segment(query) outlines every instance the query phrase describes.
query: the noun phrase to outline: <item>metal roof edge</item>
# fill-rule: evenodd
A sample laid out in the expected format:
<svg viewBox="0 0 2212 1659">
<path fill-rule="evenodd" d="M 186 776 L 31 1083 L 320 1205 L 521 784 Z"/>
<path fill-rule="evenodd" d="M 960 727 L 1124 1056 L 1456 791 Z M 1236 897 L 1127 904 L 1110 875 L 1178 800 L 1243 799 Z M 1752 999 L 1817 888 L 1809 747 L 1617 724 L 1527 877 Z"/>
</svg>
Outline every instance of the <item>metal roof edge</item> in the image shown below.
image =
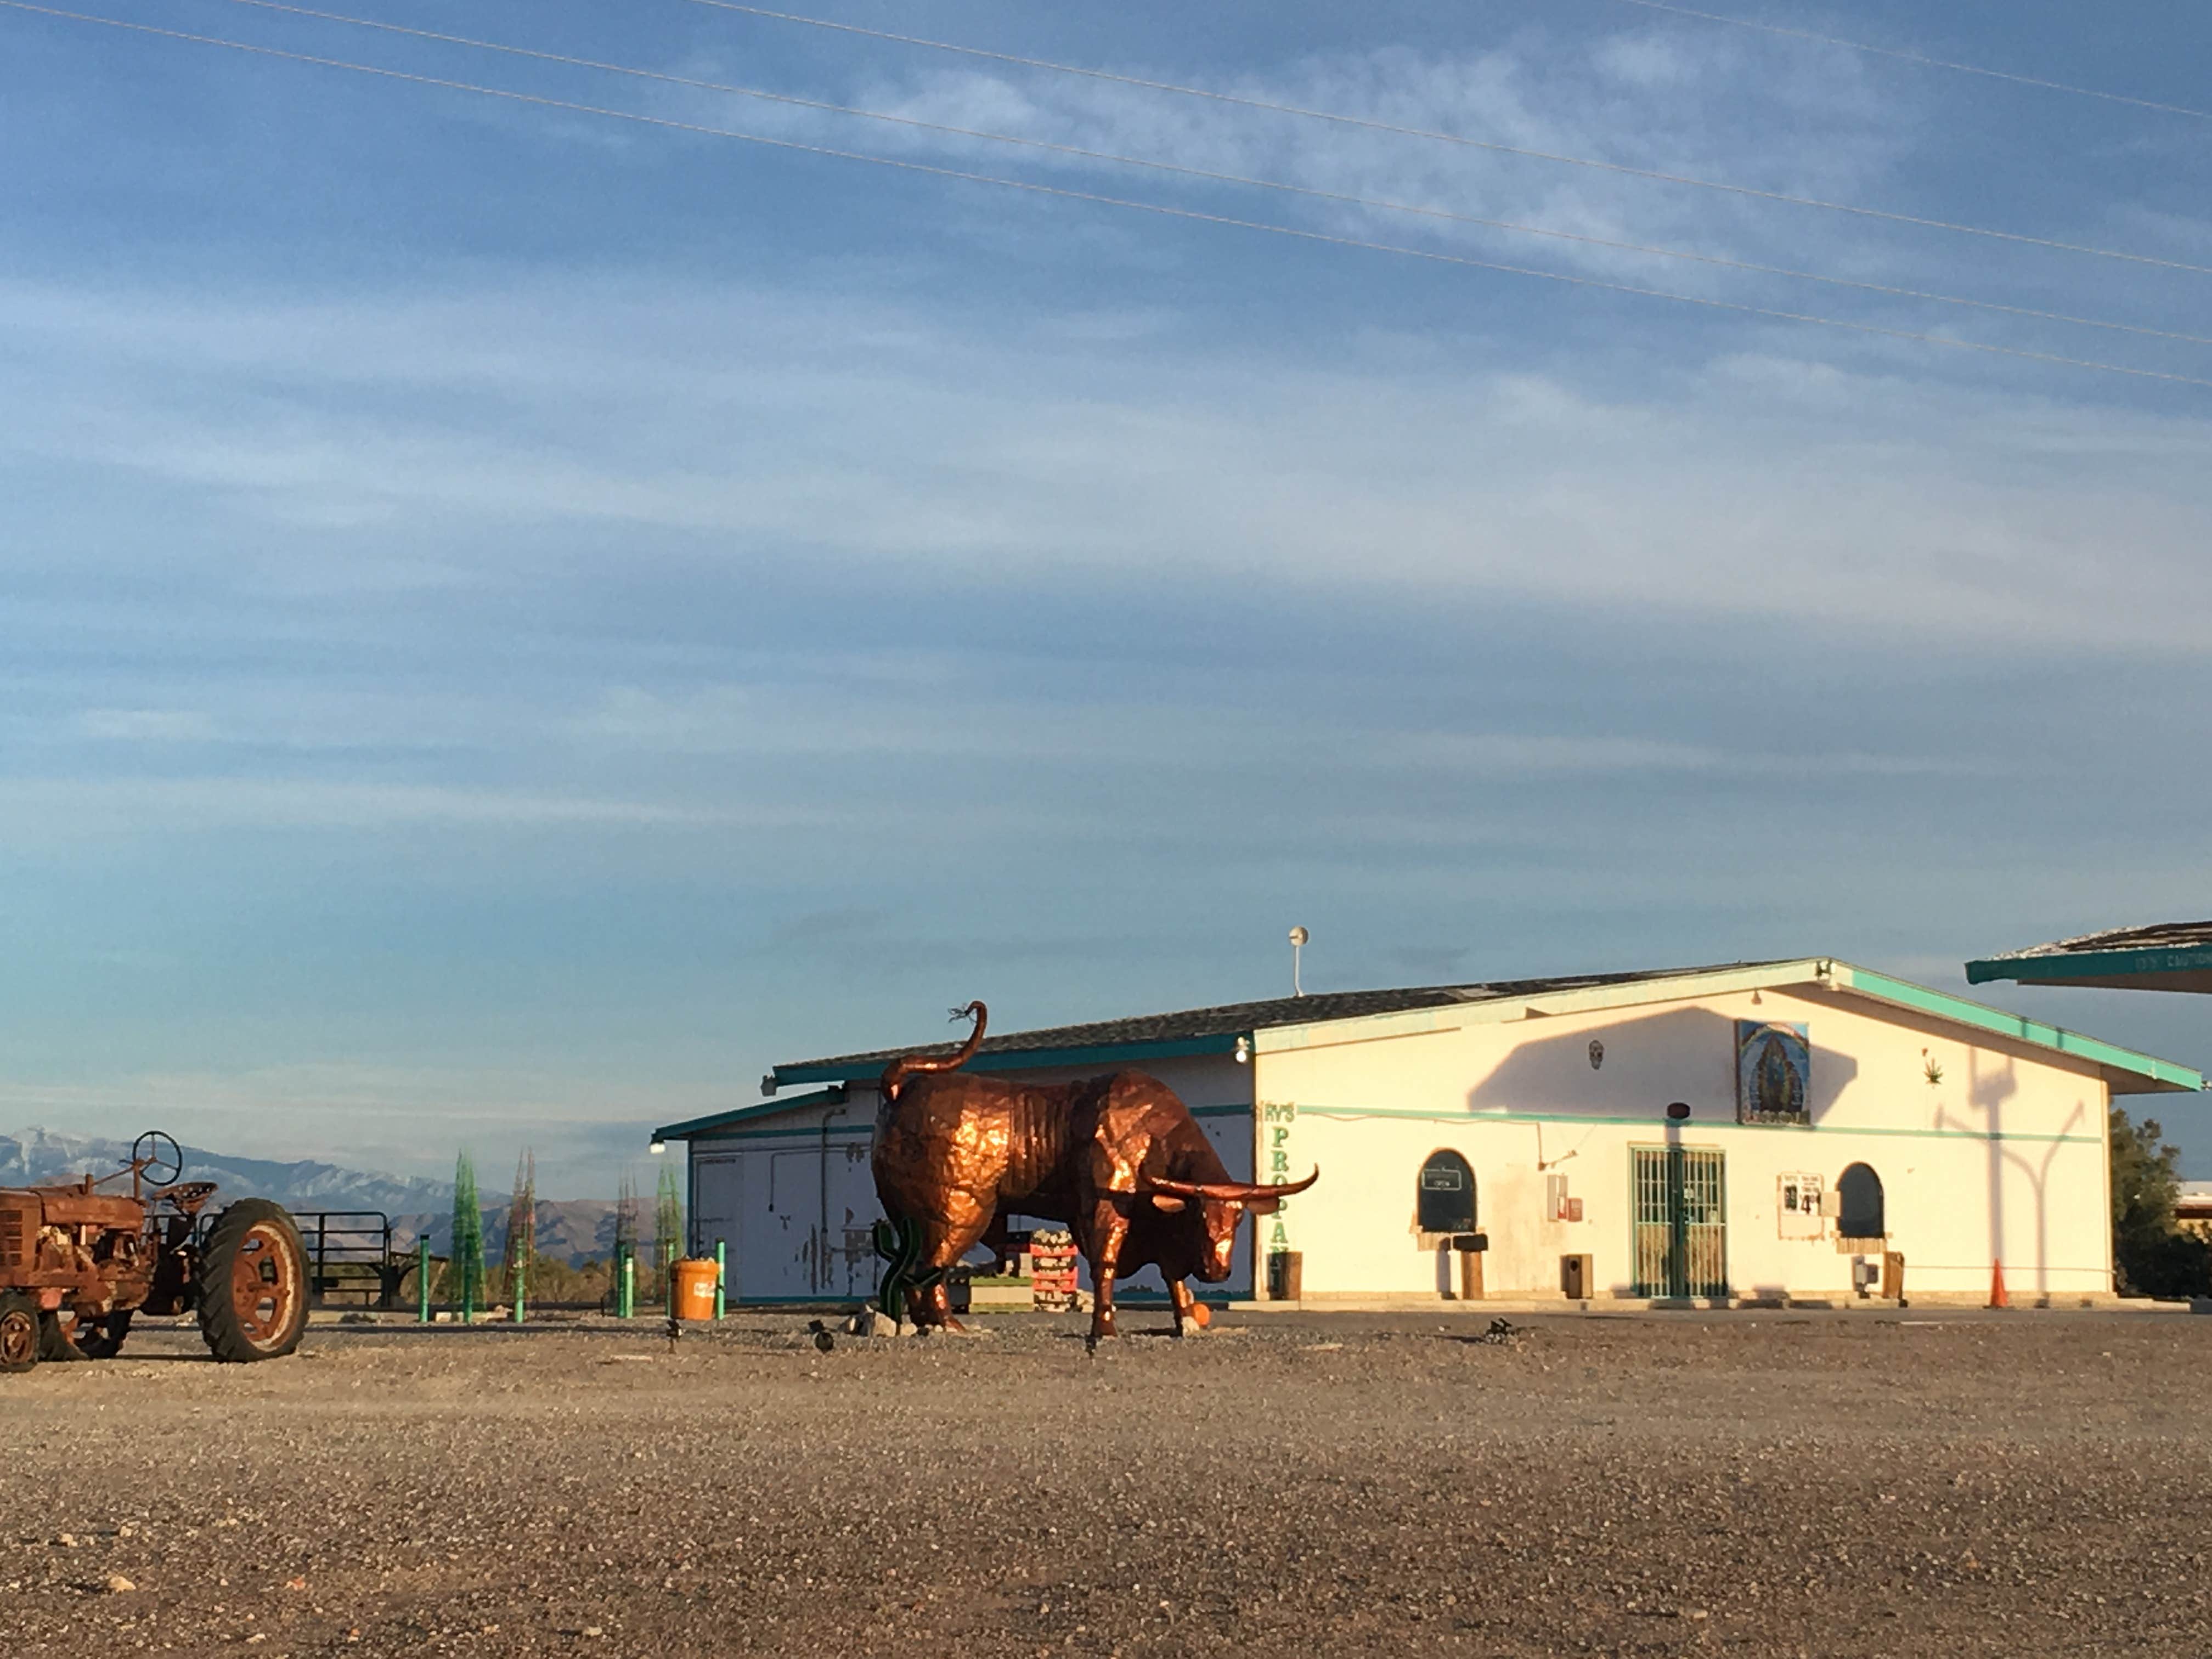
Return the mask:
<svg viewBox="0 0 2212 1659">
<path fill-rule="evenodd" d="M 1929 988 L 1839 961 L 1838 981 L 1843 988 L 2057 1052 L 2146 1082 L 2148 1089 L 2114 1088 L 2119 1093 L 2202 1091 L 2205 1082 L 2200 1071 Z"/>
<path fill-rule="evenodd" d="M 1262 1028 L 1252 1036 L 1255 1053 L 1265 1054 L 1454 1030 L 1466 1025 L 1509 1023 L 1527 1018 L 1677 1000 L 1686 994 L 1705 994 L 1819 981 L 1833 965 L 1833 958 L 1810 957 L 1767 963 L 1723 967 L 1522 996 L 1501 996 L 1449 1006 L 1352 1017 L 1308 1024 Z"/>
<path fill-rule="evenodd" d="M 1055 1048 L 1007 1049 L 981 1053 L 961 1067 L 968 1073 L 988 1073 L 1232 1053 L 1240 1042 L 1250 1042 L 1250 1033 L 1230 1033 L 1196 1037 L 1152 1040 Z M 778 1085 L 818 1082 L 844 1082 L 879 1075 L 880 1066 L 856 1071 L 848 1065 L 778 1066 L 771 1073 Z"/>
<path fill-rule="evenodd" d="M 2020 982 L 2075 978 L 2087 975 L 2129 975 L 2212 969 L 2212 946 L 2048 951 L 1972 960 L 1964 964 L 1969 984 L 2008 980 Z"/>
<path fill-rule="evenodd" d="M 787 1100 L 777 1100 L 708 1115 L 653 1130 L 653 1140 L 690 1139 L 709 1135 L 738 1123 L 813 1106 L 842 1103 L 848 1093 L 841 1085 Z"/>
</svg>

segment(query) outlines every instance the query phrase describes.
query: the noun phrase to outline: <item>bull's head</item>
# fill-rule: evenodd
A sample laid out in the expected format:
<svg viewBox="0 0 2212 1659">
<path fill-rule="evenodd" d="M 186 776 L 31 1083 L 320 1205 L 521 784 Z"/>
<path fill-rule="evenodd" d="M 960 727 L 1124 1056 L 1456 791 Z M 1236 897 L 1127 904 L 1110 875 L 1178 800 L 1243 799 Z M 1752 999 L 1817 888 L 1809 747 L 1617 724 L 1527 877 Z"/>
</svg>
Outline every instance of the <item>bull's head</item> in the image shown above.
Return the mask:
<svg viewBox="0 0 2212 1659">
<path fill-rule="evenodd" d="M 1230 1277 L 1237 1225 L 1245 1213 L 1265 1214 L 1276 1211 L 1284 1198 L 1304 1192 L 1318 1181 L 1318 1167 L 1303 1181 L 1280 1186 L 1228 1181 L 1193 1182 L 1158 1177 L 1140 1178 L 1140 1193 L 1158 1210 L 1170 1213 L 1182 1212 L 1194 1204 L 1203 1238 L 1203 1249 L 1191 1275 L 1208 1283 L 1218 1283 Z"/>
</svg>

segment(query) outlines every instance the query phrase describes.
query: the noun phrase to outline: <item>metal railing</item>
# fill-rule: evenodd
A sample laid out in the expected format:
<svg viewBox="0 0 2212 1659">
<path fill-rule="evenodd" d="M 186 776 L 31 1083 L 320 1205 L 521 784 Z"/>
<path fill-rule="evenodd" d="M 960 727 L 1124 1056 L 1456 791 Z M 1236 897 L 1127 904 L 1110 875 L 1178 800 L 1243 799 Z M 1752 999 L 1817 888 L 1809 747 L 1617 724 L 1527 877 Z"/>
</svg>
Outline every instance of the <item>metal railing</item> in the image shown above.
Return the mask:
<svg viewBox="0 0 2212 1659">
<path fill-rule="evenodd" d="M 416 1266 L 414 1254 L 395 1255 L 392 1247 L 393 1226 L 386 1212 L 368 1211 L 293 1211 L 311 1267 L 312 1296 L 319 1302 L 339 1297 L 362 1297 L 365 1304 L 386 1309 L 397 1307 L 404 1279 Z"/>
</svg>

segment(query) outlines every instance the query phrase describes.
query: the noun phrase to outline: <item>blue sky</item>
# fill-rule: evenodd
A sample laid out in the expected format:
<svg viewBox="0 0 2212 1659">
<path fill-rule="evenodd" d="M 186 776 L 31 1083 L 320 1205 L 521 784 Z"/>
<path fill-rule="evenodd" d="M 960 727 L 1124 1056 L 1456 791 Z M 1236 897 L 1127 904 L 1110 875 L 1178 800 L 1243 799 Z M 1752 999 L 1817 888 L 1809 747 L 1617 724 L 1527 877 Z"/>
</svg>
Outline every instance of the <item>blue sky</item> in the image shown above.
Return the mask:
<svg viewBox="0 0 2212 1659">
<path fill-rule="evenodd" d="M 648 1124 L 748 1101 L 772 1061 L 943 1034 L 942 1009 L 981 995 L 1003 1029 L 1267 995 L 1287 988 L 1287 927 L 1310 927 L 1309 989 L 1832 953 L 1955 988 L 1961 959 L 2092 927 L 2204 914 L 2212 390 L 1840 331 L 1055 198 L 0 10 L 0 1118 L 434 1173 L 535 1144 L 550 1191 L 606 1194 Z M 360 0 L 357 15 L 1181 166 L 2154 330 L 2207 335 L 2211 125 L 1601 0 L 1416 7 L 829 5 L 815 15 L 1474 137 L 2141 255 L 2124 261 L 1689 188 L 901 46 L 672 0 Z M 352 28 L 227 0 L 104 0 L 104 15 L 648 115 L 1764 307 L 2212 380 L 2212 347 L 1796 281 L 1170 175 Z M 1738 15 L 2185 106 L 2203 100 L 2212 13 L 2175 3 L 2111 15 L 2062 4 L 1744 4 Z M 2196 1064 L 2212 1063 L 2210 1011 L 2195 999 L 2000 990 L 1989 999 Z M 2161 1116 L 2210 1176 L 2212 1122 L 2189 1100 Z"/>
</svg>

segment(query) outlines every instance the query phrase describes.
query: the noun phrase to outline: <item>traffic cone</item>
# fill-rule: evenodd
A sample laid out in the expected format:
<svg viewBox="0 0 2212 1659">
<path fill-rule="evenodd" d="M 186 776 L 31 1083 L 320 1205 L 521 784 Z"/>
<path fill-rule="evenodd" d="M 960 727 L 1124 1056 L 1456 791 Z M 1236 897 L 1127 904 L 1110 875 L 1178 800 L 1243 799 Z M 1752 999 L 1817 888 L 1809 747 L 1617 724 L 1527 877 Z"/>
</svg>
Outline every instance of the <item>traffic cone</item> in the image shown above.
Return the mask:
<svg viewBox="0 0 2212 1659">
<path fill-rule="evenodd" d="M 1993 1262 L 1992 1280 L 1990 1300 L 1988 1305 L 1991 1309 L 2008 1309 L 2009 1304 L 2002 1275 L 2001 1261 Z"/>
</svg>

